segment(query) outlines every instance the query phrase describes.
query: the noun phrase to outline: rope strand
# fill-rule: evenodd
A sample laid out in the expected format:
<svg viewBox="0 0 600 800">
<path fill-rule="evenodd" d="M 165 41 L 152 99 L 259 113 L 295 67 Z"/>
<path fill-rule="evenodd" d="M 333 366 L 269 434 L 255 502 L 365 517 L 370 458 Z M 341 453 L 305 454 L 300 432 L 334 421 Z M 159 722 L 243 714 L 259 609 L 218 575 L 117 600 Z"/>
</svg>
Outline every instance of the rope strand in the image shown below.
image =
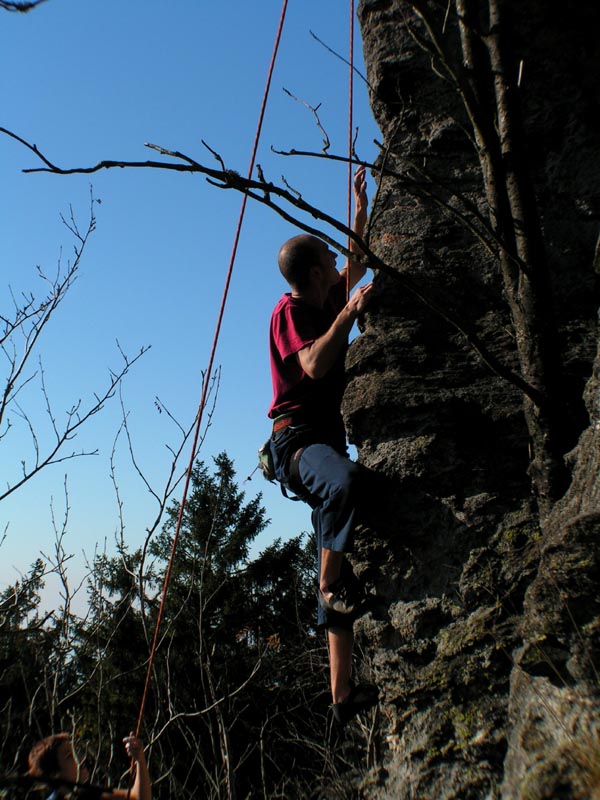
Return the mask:
<svg viewBox="0 0 600 800">
<path fill-rule="evenodd" d="M 352 229 L 352 213 L 353 179 L 352 161 L 353 153 L 353 94 L 354 56 L 354 0 L 350 0 L 349 44 L 349 96 L 348 119 L 348 181 L 347 204 L 347 228 Z M 350 260 L 349 258 L 346 279 L 346 301 L 349 301 L 350 285 Z M 352 240 L 348 236 L 348 250 L 350 250 Z"/>
</svg>

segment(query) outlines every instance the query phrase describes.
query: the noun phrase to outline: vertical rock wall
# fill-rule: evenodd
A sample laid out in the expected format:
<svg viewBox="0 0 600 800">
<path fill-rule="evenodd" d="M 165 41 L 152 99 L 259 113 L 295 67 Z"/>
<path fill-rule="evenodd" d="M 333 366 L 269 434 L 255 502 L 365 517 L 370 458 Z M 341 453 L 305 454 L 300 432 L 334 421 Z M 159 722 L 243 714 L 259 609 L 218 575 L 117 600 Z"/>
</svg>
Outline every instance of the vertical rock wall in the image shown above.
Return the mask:
<svg viewBox="0 0 600 800">
<path fill-rule="evenodd" d="M 502 800 L 525 800 L 529 797 L 565 797 L 600 798 L 600 591 L 600 352 L 585 393 L 590 423 L 572 454 L 573 478 L 569 491 L 556 506 L 549 521 L 541 550 L 538 571 L 527 591 L 519 629 L 523 644 L 513 653 L 517 668 L 511 671 L 508 747 L 502 789 Z"/>
<path fill-rule="evenodd" d="M 392 276 L 376 275 L 377 294 L 362 333 L 350 349 L 344 412 L 351 440 L 357 445 L 362 462 L 388 478 L 373 503 L 357 547 L 356 565 L 370 580 L 382 603 L 360 623 L 359 634 L 371 655 L 373 673 L 385 693 L 381 725 L 382 763 L 365 778 L 364 798 L 511 798 L 536 759 L 536 743 L 522 760 L 524 738 L 546 747 L 552 718 L 550 710 L 540 727 L 546 732 L 535 739 L 531 719 L 537 681 L 551 681 L 531 653 L 540 626 L 555 624 L 544 616 L 552 604 L 544 592 L 556 567 L 551 555 L 571 538 L 575 524 L 583 550 L 597 534 L 598 487 L 595 481 L 580 476 L 577 486 L 589 485 L 584 523 L 577 488 L 553 523 L 554 546 L 541 535 L 527 471 L 529 453 L 520 392 L 489 369 L 469 343 L 465 331 L 473 330 L 493 355 L 514 370 L 517 366 L 510 320 L 494 255 L 463 221 L 466 206 L 484 218 L 488 215 L 478 160 L 463 107 L 452 86 L 432 70 L 432 56 L 421 47 L 428 32 L 412 4 L 398 0 L 363 0 L 358 7 L 373 110 L 382 132 L 381 160 L 397 174 L 380 180 L 372 221 L 371 244 L 378 256 L 419 288 L 418 297 Z M 522 65 L 522 99 L 534 178 L 555 292 L 572 414 L 572 443 L 589 421 L 581 398 L 595 350 L 597 297 L 594 261 L 600 218 L 600 151 L 595 107 L 600 76 L 597 39 L 600 8 L 589 2 L 572 9 L 544 0 L 504 3 L 510 9 L 515 49 Z M 423 2 L 460 69 L 462 59 L 453 5 Z M 586 668 L 574 666 L 571 684 L 587 680 L 584 703 L 591 719 L 598 708 L 591 688 L 588 650 Z M 575 664 L 577 644 L 571 628 L 554 655 Z M 596 637 L 597 617 L 589 605 L 585 624 Z M 435 309 L 442 307 L 465 325 L 457 327 Z M 599 467 L 586 455 L 580 473 Z M 576 699 L 564 723 L 577 715 Z M 559 702 L 549 691 L 549 709 Z"/>
</svg>

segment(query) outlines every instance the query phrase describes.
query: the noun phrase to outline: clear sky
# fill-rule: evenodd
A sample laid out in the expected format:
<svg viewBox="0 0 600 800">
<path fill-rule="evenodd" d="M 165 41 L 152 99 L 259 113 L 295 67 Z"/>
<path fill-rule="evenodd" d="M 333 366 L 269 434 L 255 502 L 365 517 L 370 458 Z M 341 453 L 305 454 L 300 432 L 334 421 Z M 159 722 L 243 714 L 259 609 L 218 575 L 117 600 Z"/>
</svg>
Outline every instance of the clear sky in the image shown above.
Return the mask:
<svg viewBox="0 0 600 800">
<path fill-rule="evenodd" d="M 12 140 L 0 136 L 0 314 L 11 306 L 10 293 L 44 292 L 35 266 L 53 275 L 59 259 L 71 258 L 74 240 L 59 218 L 72 210 L 83 228 L 89 213 L 90 185 L 96 198 L 97 229 L 89 241 L 76 282 L 40 342 L 27 376 L 42 362 L 49 396 L 58 422 L 79 398 L 84 406 L 107 386 L 108 372 L 122 364 L 116 342 L 132 358 L 143 346 L 151 347 L 126 378 L 122 390 L 137 462 L 155 490 L 161 492 L 171 463 L 169 448 L 179 445 L 177 426 L 156 405 L 156 397 L 184 427 L 192 422 L 198 405 L 242 196 L 210 186 L 202 176 L 152 170 L 110 170 L 85 177 L 22 173 L 21 169 L 40 165 L 34 155 Z M 209 2 L 198 0 L 50 0 L 26 15 L 0 12 L 0 125 L 35 143 L 59 166 L 89 166 L 102 159 L 141 160 L 160 158 L 143 145 L 149 141 L 216 167 L 201 139 L 221 154 L 228 168 L 246 174 L 281 5 L 280 0 Z M 282 90 L 316 107 L 331 141 L 330 153 L 346 155 L 348 132 L 348 68 L 311 36 L 311 31 L 338 53 L 348 56 L 349 3 L 338 0 L 290 0 L 258 156 L 267 178 L 279 183 L 282 175 L 306 200 L 346 220 L 347 166 L 275 155 L 270 148 L 320 151 L 322 138 L 310 111 Z M 216 358 L 222 372 L 217 405 L 200 457 L 208 462 L 223 449 L 233 459 L 240 484 L 255 467 L 257 449 L 270 433 L 266 415 L 271 393 L 267 353 L 268 318 L 273 305 L 286 287 L 275 265 L 278 246 L 298 230 L 266 208 L 249 201 Z M 92 557 L 96 543 L 113 551 L 120 513 L 110 472 L 110 457 L 123 414 L 117 396 L 72 441 L 69 450 L 99 450 L 99 454 L 53 465 L 0 505 L 0 589 L 13 582 L 41 552 L 51 553 L 54 545 L 52 512 L 59 527 L 65 514 L 65 475 L 70 503 L 65 550 L 74 554 L 72 576 L 83 573 L 84 553 Z M 125 439 L 117 440 L 115 461 L 126 539 L 132 549 L 140 544 L 157 511 L 152 495 L 133 469 Z M 310 527 L 309 510 L 301 503 L 290 503 L 258 474 L 242 486 L 250 498 L 260 490 L 272 524 L 256 544 L 261 548 L 276 536 L 286 538 Z M 4 486 L 17 478 L 22 460 L 32 461 L 33 449 L 26 422 L 12 409 L 9 432 L 0 441 L 0 475 Z M 359 130 L 356 148 L 360 158 L 374 160 L 378 131 L 370 115 L 366 86 L 354 78 L 354 121 Z M 20 394 L 20 404 L 37 429 L 41 451 L 51 437 L 39 382 L 33 379 Z M 359 27 L 355 23 L 355 64 L 364 74 Z M 182 470 L 189 459 L 189 447 L 182 456 Z"/>
</svg>

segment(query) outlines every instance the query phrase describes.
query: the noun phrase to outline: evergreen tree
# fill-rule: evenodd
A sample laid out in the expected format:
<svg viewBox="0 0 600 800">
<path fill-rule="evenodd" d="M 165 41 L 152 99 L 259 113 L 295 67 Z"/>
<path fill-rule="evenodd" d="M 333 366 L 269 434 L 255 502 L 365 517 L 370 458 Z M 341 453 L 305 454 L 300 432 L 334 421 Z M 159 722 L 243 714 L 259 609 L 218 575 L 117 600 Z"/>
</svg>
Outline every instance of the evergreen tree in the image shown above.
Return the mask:
<svg viewBox="0 0 600 800">
<path fill-rule="evenodd" d="M 169 709 L 174 723 L 169 737 L 176 771 L 185 772 L 186 785 L 204 780 L 208 797 L 244 797 L 281 780 L 287 759 L 291 766 L 298 754 L 285 759 L 271 747 L 286 748 L 280 730 L 291 731 L 290 718 L 298 711 L 304 726 L 308 717 L 305 699 L 319 693 L 315 686 L 323 665 L 323 653 L 314 640 L 313 556 L 301 536 L 284 543 L 276 541 L 255 559 L 248 559 L 251 544 L 267 523 L 260 495 L 247 502 L 235 483 L 233 464 L 224 453 L 216 457 L 214 475 L 202 464 L 196 465 L 192 478 L 192 491 L 185 508 L 166 602 L 164 642 L 160 667 L 168 682 Z M 151 551 L 163 562 L 170 554 L 173 530 L 179 509 L 176 503 L 171 510 L 171 519 Z M 195 742 L 187 760 L 180 757 L 188 742 Z"/>
</svg>

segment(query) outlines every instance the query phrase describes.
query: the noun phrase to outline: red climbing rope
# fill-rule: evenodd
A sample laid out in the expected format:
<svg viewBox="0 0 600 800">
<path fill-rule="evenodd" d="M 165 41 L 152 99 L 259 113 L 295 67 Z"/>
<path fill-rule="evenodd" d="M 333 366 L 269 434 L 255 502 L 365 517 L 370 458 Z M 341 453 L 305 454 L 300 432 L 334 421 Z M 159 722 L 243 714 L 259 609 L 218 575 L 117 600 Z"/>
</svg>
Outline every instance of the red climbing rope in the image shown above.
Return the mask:
<svg viewBox="0 0 600 800">
<path fill-rule="evenodd" d="M 349 97 L 348 120 L 348 181 L 347 214 L 347 225 L 350 230 L 352 227 L 352 209 L 353 187 L 353 171 L 352 167 L 353 147 L 353 89 L 354 61 L 354 0 L 350 0 L 349 49 Z M 350 278 L 350 270 L 348 267 L 346 278 L 346 300 L 349 300 Z M 351 239 L 348 236 L 348 249 L 350 250 Z"/>
<path fill-rule="evenodd" d="M 232 274 L 246 206 L 247 197 L 244 193 L 243 197 L 222 298 L 208 365 L 204 378 L 201 398 L 197 414 L 194 438 L 184 484 L 183 494 L 178 515 L 168 564 L 163 582 L 162 595 L 149 658 L 145 684 L 142 696 L 135 735 L 139 736 L 143 718 L 158 642 L 159 632 L 164 610 L 164 605 L 171 573 L 175 552 L 179 537 L 194 462 L 196 457 L 203 412 L 206 404 L 208 388 L 211 380 L 212 370 Z M 270 87 L 287 8 L 287 0 L 283 3 L 258 121 L 248 173 L 248 180 L 252 177 Z"/>
</svg>

